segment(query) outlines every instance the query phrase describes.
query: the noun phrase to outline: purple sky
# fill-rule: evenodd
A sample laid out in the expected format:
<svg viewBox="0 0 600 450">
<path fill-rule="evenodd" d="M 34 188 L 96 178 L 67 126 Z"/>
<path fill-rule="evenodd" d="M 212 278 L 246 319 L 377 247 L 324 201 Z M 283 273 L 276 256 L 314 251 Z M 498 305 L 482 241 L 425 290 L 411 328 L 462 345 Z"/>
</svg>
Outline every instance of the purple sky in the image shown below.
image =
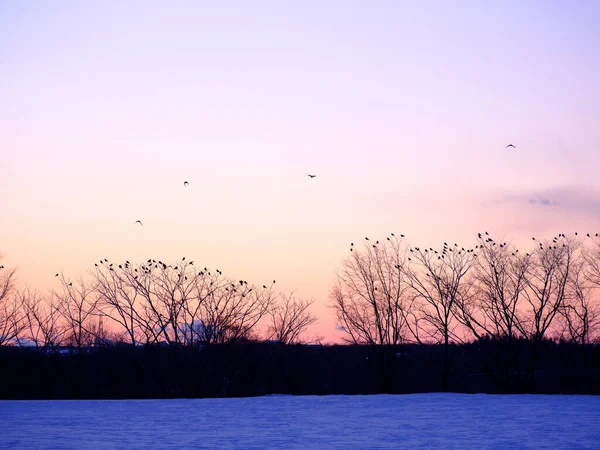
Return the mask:
<svg viewBox="0 0 600 450">
<path fill-rule="evenodd" d="M 550 236 L 558 232 L 600 231 L 600 26 L 599 1 L 430 2 L 377 1 L 229 2 L 4 2 L 0 4 L 0 251 L 8 264 L 19 266 L 19 279 L 39 288 L 53 287 L 55 271 L 81 276 L 98 258 L 141 260 L 152 256 L 166 260 L 188 256 L 232 275 L 259 283 L 276 278 L 282 289 L 295 289 L 301 297 L 315 298 L 321 334 L 333 335 L 334 321 L 327 307 L 329 290 L 350 242 L 366 236 L 383 237 L 393 231 L 406 233 L 412 243 L 435 246 L 448 239 L 472 246 L 477 232 L 485 229 L 517 241 L 531 235 Z M 132 225 L 139 218 L 145 227 Z"/>
</svg>

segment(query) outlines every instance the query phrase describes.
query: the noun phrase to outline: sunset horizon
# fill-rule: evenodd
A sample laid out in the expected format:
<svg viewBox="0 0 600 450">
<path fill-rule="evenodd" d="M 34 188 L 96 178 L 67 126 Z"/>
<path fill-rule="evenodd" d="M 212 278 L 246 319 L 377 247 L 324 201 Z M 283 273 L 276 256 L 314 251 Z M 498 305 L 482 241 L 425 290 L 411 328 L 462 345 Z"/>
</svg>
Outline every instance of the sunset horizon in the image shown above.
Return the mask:
<svg viewBox="0 0 600 450">
<path fill-rule="evenodd" d="M 4 69 L 0 75 L 1 193 L 0 249 L 6 266 L 18 267 L 19 284 L 44 291 L 55 288 L 55 272 L 82 277 L 97 259 L 142 261 L 150 256 L 172 261 L 185 255 L 257 283 L 277 278 L 280 289 L 314 301 L 318 334 L 337 339 L 329 295 L 349 243 L 364 236 L 383 237 L 392 232 L 404 232 L 415 245 L 436 246 L 447 240 L 471 247 L 483 229 L 525 244 L 531 235 L 549 238 L 558 233 L 599 229 L 600 186 L 595 169 L 600 163 L 600 131 L 595 123 L 600 111 L 599 35 L 593 24 L 600 12 L 595 2 L 582 2 L 572 9 L 562 2 L 494 5 L 430 2 L 435 15 L 414 3 L 379 2 L 377 9 L 356 2 L 284 5 L 266 1 L 255 4 L 218 5 L 139 3 L 97 5 L 41 3 L 34 8 L 5 2 L 0 6 L 0 53 Z"/>
</svg>

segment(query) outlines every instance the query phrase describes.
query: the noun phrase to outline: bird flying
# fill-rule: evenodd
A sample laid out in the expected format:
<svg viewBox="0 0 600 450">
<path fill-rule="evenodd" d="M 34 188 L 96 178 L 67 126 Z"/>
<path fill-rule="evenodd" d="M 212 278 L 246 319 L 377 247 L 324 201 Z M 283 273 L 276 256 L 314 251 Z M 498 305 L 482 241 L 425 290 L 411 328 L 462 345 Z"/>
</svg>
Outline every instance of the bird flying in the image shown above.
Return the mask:
<svg viewBox="0 0 600 450">
<path fill-rule="evenodd" d="M 189 182 L 188 181 L 184 181 L 184 187 L 185 187 L 189 186 Z"/>
<path fill-rule="evenodd" d="M 311 174 L 307 174 L 311 179 L 316 177 L 316 175 Z"/>
<path fill-rule="evenodd" d="M 509 147 L 515 148 L 517 147 L 513 144 L 509 144 L 505 147 L 507 148 L 511 148 Z"/>
<path fill-rule="evenodd" d="M 143 224 L 140 220 L 136 220 L 138 221 L 134 222 L 134 224 L 138 223 L 143 226 Z"/>
</svg>

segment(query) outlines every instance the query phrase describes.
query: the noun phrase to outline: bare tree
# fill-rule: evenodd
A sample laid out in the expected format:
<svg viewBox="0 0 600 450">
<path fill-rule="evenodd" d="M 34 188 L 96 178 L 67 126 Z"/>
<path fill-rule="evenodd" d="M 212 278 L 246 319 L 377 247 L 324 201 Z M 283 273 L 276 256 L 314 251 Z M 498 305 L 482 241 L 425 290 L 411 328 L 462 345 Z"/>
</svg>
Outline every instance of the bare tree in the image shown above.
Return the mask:
<svg viewBox="0 0 600 450">
<path fill-rule="evenodd" d="M 98 309 L 112 322 L 121 328 L 129 343 L 135 345 L 139 337 L 142 333 L 140 329 L 140 318 L 136 309 L 140 301 L 140 294 L 137 288 L 137 281 L 138 277 L 137 270 L 132 267 L 128 261 L 118 266 L 119 270 L 115 271 L 110 265 L 101 260 L 100 264 L 95 264 L 96 270 L 92 272 L 94 289 L 99 298 Z"/>
<path fill-rule="evenodd" d="M 460 323 L 459 316 L 461 309 L 467 302 L 470 295 L 471 284 L 467 278 L 468 273 L 472 266 L 475 258 L 473 250 L 445 244 L 441 250 L 415 248 L 410 250 L 410 260 L 415 262 L 408 265 L 406 269 L 410 285 L 416 300 L 415 307 L 423 325 L 421 330 L 434 340 L 443 343 L 443 357 L 442 380 L 443 389 L 447 390 L 448 385 L 449 357 L 449 345 L 451 340 L 461 340 L 461 336 L 455 331 Z"/>
<path fill-rule="evenodd" d="M 27 289 L 20 292 L 25 313 L 25 325 L 24 336 L 34 343 L 37 348 L 44 352 L 56 352 L 62 343 L 66 329 L 59 306 L 54 296 L 47 298 L 37 293 Z"/>
<path fill-rule="evenodd" d="M 407 325 L 407 317 L 410 307 L 404 268 L 406 264 L 406 251 L 401 238 L 391 237 L 381 243 L 367 241 L 361 251 L 353 245 L 350 255 L 344 260 L 342 269 L 337 275 L 337 282 L 332 291 L 331 296 L 338 321 L 348 340 L 353 343 L 395 347 L 406 340 L 409 336 L 410 331 Z"/>
<path fill-rule="evenodd" d="M 411 330 L 408 324 L 408 316 L 411 310 L 411 298 L 407 295 L 408 285 L 405 274 L 406 256 L 406 248 L 403 244 L 402 237 L 388 236 L 383 242 L 366 240 L 362 251 L 352 244 L 350 255 L 344 260 L 342 269 L 337 275 L 337 282 L 332 291 L 331 296 L 340 328 L 346 335 L 347 340 L 356 344 L 368 344 L 377 348 L 380 376 L 380 389 L 384 392 L 391 392 L 398 346 L 410 339 Z"/>
<path fill-rule="evenodd" d="M 473 264 L 475 257 L 473 250 L 460 248 L 455 243 L 454 247 L 445 245 L 441 250 L 415 248 L 411 250 L 411 263 L 406 270 L 412 291 L 417 301 L 415 306 L 422 320 L 422 332 L 437 341 L 443 342 L 446 347 L 453 339 L 462 340 L 460 336 L 454 331 L 459 323 L 457 319 L 459 311 L 458 306 L 462 304 L 470 294 L 471 283 L 468 282 L 467 275 Z"/>
<path fill-rule="evenodd" d="M 21 331 L 24 325 L 22 307 L 19 296 L 16 294 L 14 285 L 16 269 L 7 269 L 2 265 L 0 265 L 0 346 L 11 344 Z M 4 256 L 0 254 L 0 263 Z"/>
<path fill-rule="evenodd" d="M 317 319 L 308 309 L 314 302 L 296 298 L 295 293 L 293 293 L 280 295 L 277 302 L 269 313 L 271 322 L 269 328 L 269 339 L 274 339 L 285 344 L 292 344 L 300 342 L 300 337 L 306 330 L 310 326 L 316 323 Z"/>
<path fill-rule="evenodd" d="M 589 240 L 590 245 L 582 248 L 581 257 L 574 262 L 569 279 L 567 300 L 561 310 L 564 325 L 563 338 L 583 345 L 593 342 L 597 337 L 598 329 L 600 325 L 600 305 L 597 294 L 600 287 L 600 238 L 592 235 Z"/>
<path fill-rule="evenodd" d="M 231 279 L 219 277 L 211 281 L 214 287 L 201 306 L 204 328 L 208 343 L 226 343 L 248 338 L 262 319 L 266 317 L 268 312 L 272 307 L 275 296 L 273 292 L 273 284 L 260 286 L 247 285 L 247 281 L 241 280 L 235 281 Z"/>
<path fill-rule="evenodd" d="M 587 272 L 588 266 L 586 259 L 582 258 L 576 260 L 571 269 L 567 287 L 567 293 L 565 301 L 559 311 L 562 320 L 563 328 L 561 335 L 562 339 L 567 341 L 585 345 L 591 343 L 600 322 L 600 308 L 594 296 L 595 284 L 596 280 L 591 273 Z"/>
<path fill-rule="evenodd" d="M 473 295 L 463 303 L 459 302 L 459 319 L 473 334 L 478 339 L 487 336 L 511 339 L 523 334 L 524 330 L 520 318 L 520 308 L 524 300 L 524 291 L 527 285 L 527 275 L 532 255 L 520 252 L 509 243 L 496 242 L 490 237 L 479 234 L 479 244 L 475 249 L 477 256 L 473 272 L 474 290 Z"/>
<path fill-rule="evenodd" d="M 571 278 L 571 271 L 581 244 L 578 240 L 564 237 L 559 237 L 550 242 L 543 242 L 531 253 L 532 257 L 526 275 L 526 282 L 527 288 L 524 292 L 526 301 L 523 320 L 524 334 L 534 342 L 540 342 L 547 336 L 555 319 L 565 305 L 568 283 Z"/>
<path fill-rule="evenodd" d="M 93 331 L 93 323 L 98 313 L 97 307 L 98 303 L 98 297 L 92 288 L 82 279 L 76 280 L 75 285 L 61 274 L 60 278 L 61 286 L 61 290 L 52 293 L 64 322 L 66 336 L 65 337 L 70 344 L 76 347 L 80 354 L 84 347 L 88 347 L 94 344 L 95 338 Z"/>
</svg>

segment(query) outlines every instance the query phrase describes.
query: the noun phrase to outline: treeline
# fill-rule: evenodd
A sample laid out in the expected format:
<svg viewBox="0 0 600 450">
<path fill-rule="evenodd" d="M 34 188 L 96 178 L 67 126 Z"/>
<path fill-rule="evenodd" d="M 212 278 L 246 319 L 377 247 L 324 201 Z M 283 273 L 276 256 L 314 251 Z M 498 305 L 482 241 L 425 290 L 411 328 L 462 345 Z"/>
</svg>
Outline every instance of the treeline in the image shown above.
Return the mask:
<svg viewBox="0 0 600 450">
<path fill-rule="evenodd" d="M 44 354 L 34 349 L 8 347 L 0 348 L 0 399 L 108 399 L 238 397 L 277 394 L 312 395 L 438 392 L 444 389 L 440 372 L 444 352 L 440 345 L 404 344 L 393 360 L 391 383 L 383 387 L 377 348 L 372 346 L 337 345 L 331 346 L 249 342 L 233 344 L 209 345 L 200 348 L 182 348 L 176 353 L 167 347 L 152 345 L 137 347 L 125 345 L 104 348 L 97 347 L 81 353 L 75 352 Z M 527 379 L 524 372 L 507 372 L 502 362 L 503 344 L 492 339 L 468 344 L 451 344 L 448 389 L 453 392 L 482 393 L 600 394 L 600 347 L 544 341 L 539 345 L 534 377 Z M 516 354 L 524 367 L 531 351 L 531 343 L 520 339 L 516 344 Z"/>
<path fill-rule="evenodd" d="M 311 303 L 293 294 L 275 292 L 275 282 L 255 284 L 225 276 L 220 270 L 204 267 L 184 258 L 172 265 L 152 258 L 142 263 L 98 261 L 85 279 L 56 274 L 60 289 L 45 294 L 15 287 L 15 272 L 0 266 L 0 346 L 3 362 L 13 362 L 14 381 L 28 380 L 24 366 L 36 373 L 53 373 L 58 396 L 64 396 L 60 373 L 90 375 L 97 386 L 104 386 L 113 378 L 124 396 L 181 396 L 256 395 L 267 393 L 349 393 L 438 391 L 527 392 L 596 392 L 600 314 L 597 291 L 600 286 L 600 237 L 561 234 L 547 241 L 532 240 L 532 246 L 525 251 L 481 233 L 474 249 L 447 243 L 438 248 L 409 246 L 403 236 L 391 234 L 380 241 L 365 238 L 362 245 L 351 244 L 330 297 L 340 330 L 350 345 L 344 346 L 301 346 L 308 327 L 317 321 L 309 310 Z M 238 386 L 221 392 L 225 380 L 236 378 Z M 119 376 L 139 386 L 139 392 L 118 381 Z M 289 379 L 301 379 L 291 389 Z M 105 373 L 106 382 L 94 379 Z"/>
</svg>

